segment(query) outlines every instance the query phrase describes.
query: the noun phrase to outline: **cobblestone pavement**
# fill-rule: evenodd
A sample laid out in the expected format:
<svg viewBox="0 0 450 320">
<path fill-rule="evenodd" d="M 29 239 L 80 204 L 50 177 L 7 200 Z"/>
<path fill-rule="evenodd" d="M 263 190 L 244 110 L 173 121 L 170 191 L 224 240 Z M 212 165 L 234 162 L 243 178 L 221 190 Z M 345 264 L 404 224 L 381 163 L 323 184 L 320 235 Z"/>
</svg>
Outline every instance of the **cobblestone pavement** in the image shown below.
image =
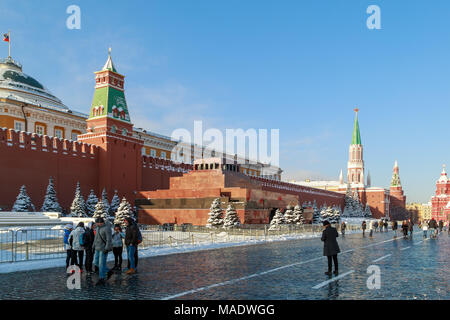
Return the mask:
<svg viewBox="0 0 450 320">
<path fill-rule="evenodd" d="M 139 271 L 136 275 L 114 274 L 104 287 L 96 287 L 97 275 L 82 274 L 81 289 L 68 290 L 66 284 L 65 268 L 59 268 L 13 273 L 0 276 L 0 299 L 47 299 L 51 300 L 82 299 L 274 299 L 450 299 L 449 271 L 450 238 L 445 232 L 436 239 L 422 240 L 421 232 L 417 232 L 412 240 L 400 238 L 393 240 L 392 232 L 386 233 L 375 233 L 373 238 L 364 237 L 360 233 L 338 238 L 341 251 L 339 258 L 341 278 L 328 278 L 324 273 L 326 269 L 326 258 L 322 256 L 322 242 L 318 239 L 284 241 L 147 258 L 139 260 Z M 381 272 L 381 289 L 368 290 L 366 283 L 369 276 L 367 269 L 369 265 L 377 265 Z"/>
</svg>

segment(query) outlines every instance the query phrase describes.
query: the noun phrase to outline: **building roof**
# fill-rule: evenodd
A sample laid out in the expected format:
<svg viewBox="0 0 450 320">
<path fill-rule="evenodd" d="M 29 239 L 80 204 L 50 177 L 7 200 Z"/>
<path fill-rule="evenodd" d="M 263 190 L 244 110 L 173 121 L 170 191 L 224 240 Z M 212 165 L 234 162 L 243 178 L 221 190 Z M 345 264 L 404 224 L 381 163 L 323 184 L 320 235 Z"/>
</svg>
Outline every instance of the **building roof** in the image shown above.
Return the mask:
<svg viewBox="0 0 450 320">
<path fill-rule="evenodd" d="M 359 110 L 357 109 L 355 109 L 355 116 L 354 127 L 353 132 L 351 145 L 361 145 L 361 138 L 360 133 L 358 120 L 358 116 L 357 115 Z"/>
<path fill-rule="evenodd" d="M 102 70 L 102 71 L 107 70 L 112 71 L 117 73 L 117 71 L 112 61 L 111 56 L 111 48 L 109 48 L 108 57 L 108 58 Z"/>
<path fill-rule="evenodd" d="M 5 59 L 0 59 L 0 98 L 4 98 L 47 108 L 64 112 L 70 112 L 69 108 L 62 103 L 62 101 L 55 96 L 36 79 L 22 72 L 22 66 L 18 63 L 9 57 Z"/>
</svg>

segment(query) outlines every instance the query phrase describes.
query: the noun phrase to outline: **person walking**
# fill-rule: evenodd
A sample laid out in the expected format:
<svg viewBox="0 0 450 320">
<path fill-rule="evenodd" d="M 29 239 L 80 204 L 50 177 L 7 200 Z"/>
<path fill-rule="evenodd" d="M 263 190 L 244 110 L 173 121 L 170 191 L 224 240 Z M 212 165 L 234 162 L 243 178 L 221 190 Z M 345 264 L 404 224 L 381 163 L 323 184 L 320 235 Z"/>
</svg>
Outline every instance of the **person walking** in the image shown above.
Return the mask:
<svg viewBox="0 0 450 320">
<path fill-rule="evenodd" d="M 408 224 L 406 220 L 405 219 L 402 223 L 402 229 L 404 238 L 406 239 L 408 235 Z"/>
<path fill-rule="evenodd" d="M 408 223 L 408 226 L 409 236 L 411 240 L 413 237 L 414 227 L 414 223 L 411 218 Z"/>
<path fill-rule="evenodd" d="M 371 219 L 369 222 L 369 237 L 372 237 L 373 233 L 373 222 Z"/>
<path fill-rule="evenodd" d="M 388 232 L 388 223 L 387 219 L 385 219 L 384 224 L 385 232 Z"/>
<path fill-rule="evenodd" d="M 440 220 L 439 223 L 439 232 L 441 233 L 443 230 L 444 224 L 442 220 Z"/>
<path fill-rule="evenodd" d="M 380 232 L 383 232 L 383 229 L 384 223 L 382 219 L 380 219 L 379 224 Z"/>
<path fill-rule="evenodd" d="M 366 223 L 366 221 L 363 221 L 361 226 L 362 228 L 363 233 L 363 237 L 365 237 Z"/>
<path fill-rule="evenodd" d="M 345 236 L 346 224 L 345 222 L 342 222 L 341 227 L 341 233 L 344 237 Z"/>
<path fill-rule="evenodd" d="M 110 278 L 113 272 L 107 268 L 107 258 L 108 254 L 112 249 L 112 238 L 111 229 L 109 225 L 105 223 L 103 218 L 100 217 L 95 220 L 96 227 L 96 231 L 94 241 L 94 248 L 95 252 L 94 259 L 93 263 L 99 268 L 99 279 L 96 285 L 104 285 L 106 280 Z"/>
<path fill-rule="evenodd" d="M 334 261 L 334 274 L 338 276 L 338 260 L 337 256 L 340 250 L 337 240 L 338 234 L 337 230 L 331 226 L 330 222 L 326 220 L 323 223 L 323 230 L 321 239 L 324 243 L 323 256 L 327 256 L 328 262 L 328 271 L 324 273 L 329 276 L 333 275 L 332 274 L 332 264 Z"/>
<path fill-rule="evenodd" d="M 123 239 L 125 238 L 125 234 L 123 233 L 121 227 L 117 223 L 114 227 L 114 232 L 112 236 L 113 254 L 114 254 L 115 262 L 114 266 L 112 270 L 119 271 L 121 271 L 122 266 L 123 242 L 122 238 Z"/>
<path fill-rule="evenodd" d="M 392 220 L 392 229 L 394 233 L 394 238 L 397 238 L 397 235 L 398 223 L 395 219 L 393 222 Z"/>
<path fill-rule="evenodd" d="M 430 238 L 436 238 L 437 236 L 437 223 L 435 219 L 433 218 L 432 218 L 429 223 L 430 234 Z"/>
<path fill-rule="evenodd" d="M 128 269 L 125 273 L 129 275 L 136 273 L 136 261 L 138 241 L 139 235 L 138 237 L 139 232 L 138 227 L 134 222 L 132 218 L 128 217 L 124 220 L 126 225 L 125 240 L 125 244 L 127 247 L 128 265 Z"/>
<path fill-rule="evenodd" d="M 428 223 L 426 223 L 425 220 L 422 224 L 423 238 L 427 238 L 428 228 Z"/>
<path fill-rule="evenodd" d="M 69 241 L 69 237 L 73 229 L 73 225 L 71 224 L 67 224 L 64 228 L 64 239 L 63 237 L 64 248 L 66 251 L 66 271 L 70 264 L 71 266 L 72 264 L 71 262 L 72 258 L 72 246 L 71 246 Z"/>
<path fill-rule="evenodd" d="M 83 267 L 84 247 L 84 237 L 85 231 L 83 222 L 79 222 L 76 228 L 70 233 L 69 237 L 69 241 L 72 245 L 72 262 L 80 268 L 80 272 L 82 272 Z"/>
<path fill-rule="evenodd" d="M 85 268 L 87 272 L 92 273 L 93 271 L 92 267 L 93 261 L 94 252 L 93 247 L 95 235 L 93 230 L 94 226 L 93 222 L 89 222 L 87 227 L 85 231 L 84 239 L 85 245 L 84 244 L 86 256 L 85 257 Z"/>
<path fill-rule="evenodd" d="M 375 232 L 378 232 L 378 222 L 376 219 L 374 222 L 374 226 Z"/>
</svg>

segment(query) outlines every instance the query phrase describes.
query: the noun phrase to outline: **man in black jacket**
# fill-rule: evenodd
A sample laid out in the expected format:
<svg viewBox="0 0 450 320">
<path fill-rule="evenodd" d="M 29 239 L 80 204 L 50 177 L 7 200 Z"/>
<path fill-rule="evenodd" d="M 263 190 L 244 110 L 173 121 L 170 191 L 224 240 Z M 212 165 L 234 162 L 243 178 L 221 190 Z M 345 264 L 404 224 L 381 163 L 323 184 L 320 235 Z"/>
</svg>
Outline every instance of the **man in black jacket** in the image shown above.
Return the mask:
<svg viewBox="0 0 450 320">
<path fill-rule="evenodd" d="M 93 229 L 93 222 L 89 222 L 88 226 L 86 229 L 84 239 L 85 243 L 84 245 L 86 254 L 85 257 L 85 267 L 87 272 L 93 272 L 92 267 L 94 252 L 93 248 L 94 238 L 95 237 Z"/>
<path fill-rule="evenodd" d="M 134 222 L 132 218 L 126 218 L 125 221 L 126 227 L 125 240 L 125 244 L 127 247 L 127 251 L 129 267 L 125 274 L 132 274 L 136 273 L 136 261 L 138 241 L 138 226 Z"/>
<path fill-rule="evenodd" d="M 338 273 L 338 262 L 337 255 L 340 251 L 336 238 L 338 237 L 338 232 L 327 220 L 323 222 L 324 228 L 321 239 L 324 243 L 324 248 L 323 252 L 324 256 L 327 256 L 328 260 L 328 272 L 325 272 L 326 275 L 331 276 L 332 272 L 332 262 L 333 260 L 335 269 L 334 274 L 337 275 Z"/>
</svg>

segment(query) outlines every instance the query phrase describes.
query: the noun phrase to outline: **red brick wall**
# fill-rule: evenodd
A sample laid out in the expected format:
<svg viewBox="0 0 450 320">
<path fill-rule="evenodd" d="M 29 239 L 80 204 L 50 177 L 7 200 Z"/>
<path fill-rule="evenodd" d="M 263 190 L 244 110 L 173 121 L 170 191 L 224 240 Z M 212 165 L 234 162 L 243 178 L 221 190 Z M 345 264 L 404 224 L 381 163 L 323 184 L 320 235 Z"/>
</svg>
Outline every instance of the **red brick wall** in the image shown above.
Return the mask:
<svg viewBox="0 0 450 320">
<path fill-rule="evenodd" d="M 0 129 L 0 206 L 10 210 L 19 192 L 21 185 L 26 185 L 27 191 L 38 211 L 41 208 L 50 175 L 54 178 L 58 199 L 62 207 L 69 207 L 73 199 L 76 183 L 80 182 L 83 194 L 86 196 L 91 188 L 95 190 L 98 188 L 97 181 L 98 149 L 94 146 L 44 136 L 44 137 L 29 133 L 20 133 L 9 129 Z M 75 152 L 72 148 L 75 143 Z M 36 140 L 33 144 L 32 137 Z"/>
</svg>

